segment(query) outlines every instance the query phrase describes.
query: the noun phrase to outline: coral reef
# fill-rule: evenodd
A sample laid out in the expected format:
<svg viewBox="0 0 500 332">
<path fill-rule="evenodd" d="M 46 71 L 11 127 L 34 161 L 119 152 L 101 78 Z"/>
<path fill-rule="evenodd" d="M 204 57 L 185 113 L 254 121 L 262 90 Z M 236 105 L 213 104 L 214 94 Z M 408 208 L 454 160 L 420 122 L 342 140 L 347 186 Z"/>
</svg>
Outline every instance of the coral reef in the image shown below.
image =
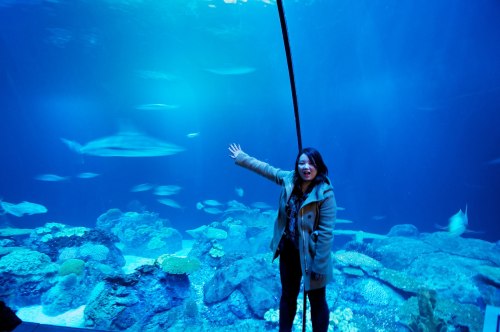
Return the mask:
<svg viewBox="0 0 500 332">
<path fill-rule="evenodd" d="M 44 226 L 36 229 L 31 233 L 30 237 L 26 242 L 27 246 L 32 248 L 49 256 L 52 261 L 65 260 L 71 258 L 78 258 L 86 260 L 96 260 L 114 267 L 120 267 L 124 265 L 125 261 L 121 252 L 114 244 L 119 241 L 117 237 L 102 230 L 82 227 L 69 227 L 65 225 L 57 223 L 48 223 Z"/>
<path fill-rule="evenodd" d="M 214 258 L 219 258 L 224 256 L 225 254 L 224 249 L 222 245 L 214 241 L 212 241 L 212 247 L 209 252 L 209 255 Z"/>
<path fill-rule="evenodd" d="M 477 271 L 479 276 L 496 287 L 500 287 L 500 267 L 495 267 L 491 266 L 481 265 L 476 268 Z"/>
<path fill-rule="evenodd" d="M 204 297 L 204 301 L 207 305 L 215 308 L 223 303 L 224 310 L 237 316 L 239 312 L 234 312 L 237 307 L 230 304 L 238 301 L 242 302 L 239 307 L 243 306 L 248 306 L 249 312 L 252 316 L 262 319 L 269 308 L 277 307 L 277 299 L 276 295 L 280 287 L 276 278 L 277 272 L 276 268 L 269 264 L 270 258 L 270 254 L 266 254 L 239 260 L 232 265 L 223 268 L 217 271 L 214 275 L 203 287 Z M 244 296 L 235 298 L 230 296 L 236 291 L 240 292 Z M 226 319 L 231 319 L 227 314 Z"/>
<path fill-rule="evenodd" d="M 165 273 L 177 275 L 178 274 L 190 274 L 200 269 L 201 263 L 197 258 L 184 256 L 179 256 L 166 254 L 158 257 L 155 262 L 155 265 L 159 266 Z"/>
<path fill-rule="evenodd" d="M 163 254 L 172 254 L 182 249 L 182 237 L 179 231 L 168 226 L 168 221 L 160 218 L 157 213 L 145 212 L 122 212 L 117 209 L 111 209 L 97 218 L 96 228 L 107 232 L 116 236 L 119 240 L 123 254 L 141 256 L 151 258 L 155 258 Z"/>
<path fill-rule="evenodd" d="M 54 284 L 54 277 L 58 274 L 59 268 L 57 264 L 51 262 L 50 257 L 42 253 L 36 251 L 25 249 L 17 249 L 0 258 L 0 298 L 4 299 L 13 308 L 40 303 L 42 295 L 50 289 Z"/>
<path fill-rule="evenodd" d="M 269 309 L 264 315 L 264 320 L 271 323 L 276 324 L 279 322 L 279 309 L 277 310 L 273 309 Z"/>
<path fill-rule="evenodd" d="M 444 320 L 435 316 L 434 312 L 436 304 L 436 292 L 431 290 L 421 290 L 418 295 L 418 306 L 419 314 L 418 316 L 414 316 L 412 321 L 408 324 L 408 328 L 413 332 L 445 332 L 448 330 L 447 325 Z"/>
<path fill-rule="evenodd" d="M 84 270 L 85 264 L 84 260 L 78 259 L 74 259 L 72 258 L 65 261 L 61 265 L 59 269 L 59 275 L 61 276 L 65 276 L 70 274 L 81 275 Z"/>
<path fill-rule="evenodd" d="M 119 275 L 107 277 L 95 287 L 85 310 L 86 327 L 109 330 L 148 331 L 157 331 L 166 330 L 178 321 L 185 311 L 184 305 L 190 298 L 190 284 L 187 275 L 175 275 L 167 274 L 155 266 L 147 265 L 137 269 L 132 275 Z"/>
<path fill-rule="evenodd" d="M 330 313 L 330 321 L 333 326 L 337 328 L 338 331 L 343 332 L 356 332 L 359 330 L 352 321 L 354 316 L 353 311 L 349 308 L 342 308 L 338 307 L 334 311 Z"/>
<path fill-rule="evenodd" d="M 242 328 L 252 331 L 276 330 L 279 317 L 280 287 L 277 264 L 271 264 L 272 256 L 268 251 L 271 214 L 260 214 L 237 208 L 237 215 L 252 220 L 241 220 L 225 214 L 224 219 L 196 229 L 192 247 L 176 253 L 164 252 L 179 248 L 181 234 L 153 213 L 122 212 L 118 210 L 110 210 L 98 219 L 98 228 L 71 227 L 56 223 L 49 223 L 27 234 L 11 235 L 0 239 L 0 295 L 13 308 L 31 305 L 43 305 L 43 313 L 54 317 L 85 307 L 83 315 L 78 321 L 90 328 L 127 331 L 202 331 L 206 330 L 227 331 Z M 333 254 L 335 281 L 327 285 L 327 302 L 331 310 L 329 331 L 424 331 L 463 330 L 480 331 L 485 305 L 500 303 L 498 244 L 457 237 L 450 239 L 446 233 L 421 234 L 413 225 L 394 226 L 388 236 L 379 236 L 359 242 L 352 241 Z M 123 252 L 145 253 L 136 265 L 121 269 L 125 262 Z M 300 331 L 302 324 L 302 298 L 300 293 L 294 331 Z M 311 323 L 309 318 L 305 323 L 310 331 Z"/>
<path fill-rule="evenodd" d="M 203 225 L 195 229 L 185 231 L 195 239 L 218 240 L 223 240 L 227 239 L 228 235 L 226 231 L 218 228 Z"/>
</svg>

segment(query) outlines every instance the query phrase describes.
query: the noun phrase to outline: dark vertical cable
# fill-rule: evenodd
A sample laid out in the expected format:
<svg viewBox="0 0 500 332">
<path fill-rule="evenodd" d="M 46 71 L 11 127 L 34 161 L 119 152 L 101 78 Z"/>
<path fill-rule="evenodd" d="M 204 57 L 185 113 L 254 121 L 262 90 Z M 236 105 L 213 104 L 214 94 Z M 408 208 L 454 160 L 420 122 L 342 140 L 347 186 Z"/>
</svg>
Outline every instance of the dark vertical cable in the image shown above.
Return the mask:
<svg viewBox="0 0 500 332">
<path fill-rule="evenodd" d="M 286 54 L 289 75 L 291 88 L 292 96 L 295 118 L 296 130 L 298 145 L 299 153 L 302 149 L 302 142 L 300 124 L 298 104 L 294 75 L 292 59 L 289 41 L 286 20 L 282 0 L 277 0 L 277 4 L 279 13 L 281 26 Z"/>
<path fill-rule="evenodd" d="M 301 135 L 299 114 L 298 105 L 297 95 L 296 91 L 294 75 L 292 59 L 289 41 L 286 20 L 282 0 L 277 0 L 278 9 L 280 18 L 281 28 L 283 36 L 284 43 L 286 55 L 291 88 L 294 111 L 296 128 L 296 132 L 298 145 L 299 154 L 302 150 L 302 140 Z M 304 286 L 303 299 L 303 306 L 302 327 L 302 331 L 305 332 L 306 330 L 307 294 Z"/>
</svg>

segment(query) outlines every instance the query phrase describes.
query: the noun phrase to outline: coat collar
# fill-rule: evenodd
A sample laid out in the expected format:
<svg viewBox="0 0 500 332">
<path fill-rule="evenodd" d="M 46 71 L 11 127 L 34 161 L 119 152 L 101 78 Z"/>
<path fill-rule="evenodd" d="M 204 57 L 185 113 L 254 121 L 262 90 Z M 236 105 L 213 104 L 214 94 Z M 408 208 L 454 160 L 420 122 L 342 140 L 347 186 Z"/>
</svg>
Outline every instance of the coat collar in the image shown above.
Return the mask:
<svg viewBox="0 0 500 332">
<path fill-rule="evenodd" d="M 333 188 L 331 184 L 331 180 L 326 176 L 326 181 L 319 185 L 314 188 L 309 195 L 302 205 L 303 206 L 312 202 L 324 200 L 325 198 L 333 195 Z M 287 200 L 289 199 L 293 189 L 293 180 L 295 171 L 291 171 L 285 178 L 285 187 Z"/>
</svg>

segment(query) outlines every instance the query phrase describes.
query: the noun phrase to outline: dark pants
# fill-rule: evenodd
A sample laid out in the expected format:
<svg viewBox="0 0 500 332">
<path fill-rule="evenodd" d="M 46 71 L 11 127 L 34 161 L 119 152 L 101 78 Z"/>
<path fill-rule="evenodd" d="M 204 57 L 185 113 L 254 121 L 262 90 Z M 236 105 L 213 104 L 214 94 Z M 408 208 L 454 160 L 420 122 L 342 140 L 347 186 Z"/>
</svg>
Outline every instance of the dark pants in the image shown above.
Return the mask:
<svg viewBox="0 0 500 332">
<path fill-rule="evenodd" d="M 302 275 L 299 252 L 292 243 L 287 240 L 283 240 L 282 247 L 280 251 L 280 275 L 282 287 L 282 294 L 280 300 L 279 332 L 291 332 L 297 309 L 297 300 L 300 290 L 300 284 Z M 325 287 L 319 289 L 311 290 L 307 292 L 311 308 L 311 316 L 313 332 L 327 332 L 329 323 L 329 310 L 327 305 Z"/>
<path fill-rule="evenodd" d="M 0 331 L 13 331 L 16 327 L 22 323 L 21 319 L 19 319 L 11 308 L 6 305 L 3 301 L 0 301 Z"/>
</svg>

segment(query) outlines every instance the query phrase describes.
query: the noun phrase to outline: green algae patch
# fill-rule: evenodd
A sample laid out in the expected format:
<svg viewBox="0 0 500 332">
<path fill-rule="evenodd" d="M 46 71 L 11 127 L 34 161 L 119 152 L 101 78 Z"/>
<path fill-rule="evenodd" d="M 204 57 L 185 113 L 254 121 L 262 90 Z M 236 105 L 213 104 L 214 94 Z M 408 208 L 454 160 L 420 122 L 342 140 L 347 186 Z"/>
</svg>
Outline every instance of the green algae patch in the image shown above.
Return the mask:
<svg viewBox="0 0 500 332">
<path fill-rule="evenodd" d="M 163 271 L 169 274 L 190 274 L 200 269 L 201 263 L 198 259 L 193 257 L 181 256 L 166 254 L 158 257 L 155 263 L 157 266 L 161 267 Z"/>
<path fill-rule="evenodd" d="M 71 274 L 81 275 L 83 273 L 84 269 L 85 263 L 83 260 L 79 259 L 68 259 L 62 264 L 59 270 L 59 275 L 64 276 Z"/>
</svg>

